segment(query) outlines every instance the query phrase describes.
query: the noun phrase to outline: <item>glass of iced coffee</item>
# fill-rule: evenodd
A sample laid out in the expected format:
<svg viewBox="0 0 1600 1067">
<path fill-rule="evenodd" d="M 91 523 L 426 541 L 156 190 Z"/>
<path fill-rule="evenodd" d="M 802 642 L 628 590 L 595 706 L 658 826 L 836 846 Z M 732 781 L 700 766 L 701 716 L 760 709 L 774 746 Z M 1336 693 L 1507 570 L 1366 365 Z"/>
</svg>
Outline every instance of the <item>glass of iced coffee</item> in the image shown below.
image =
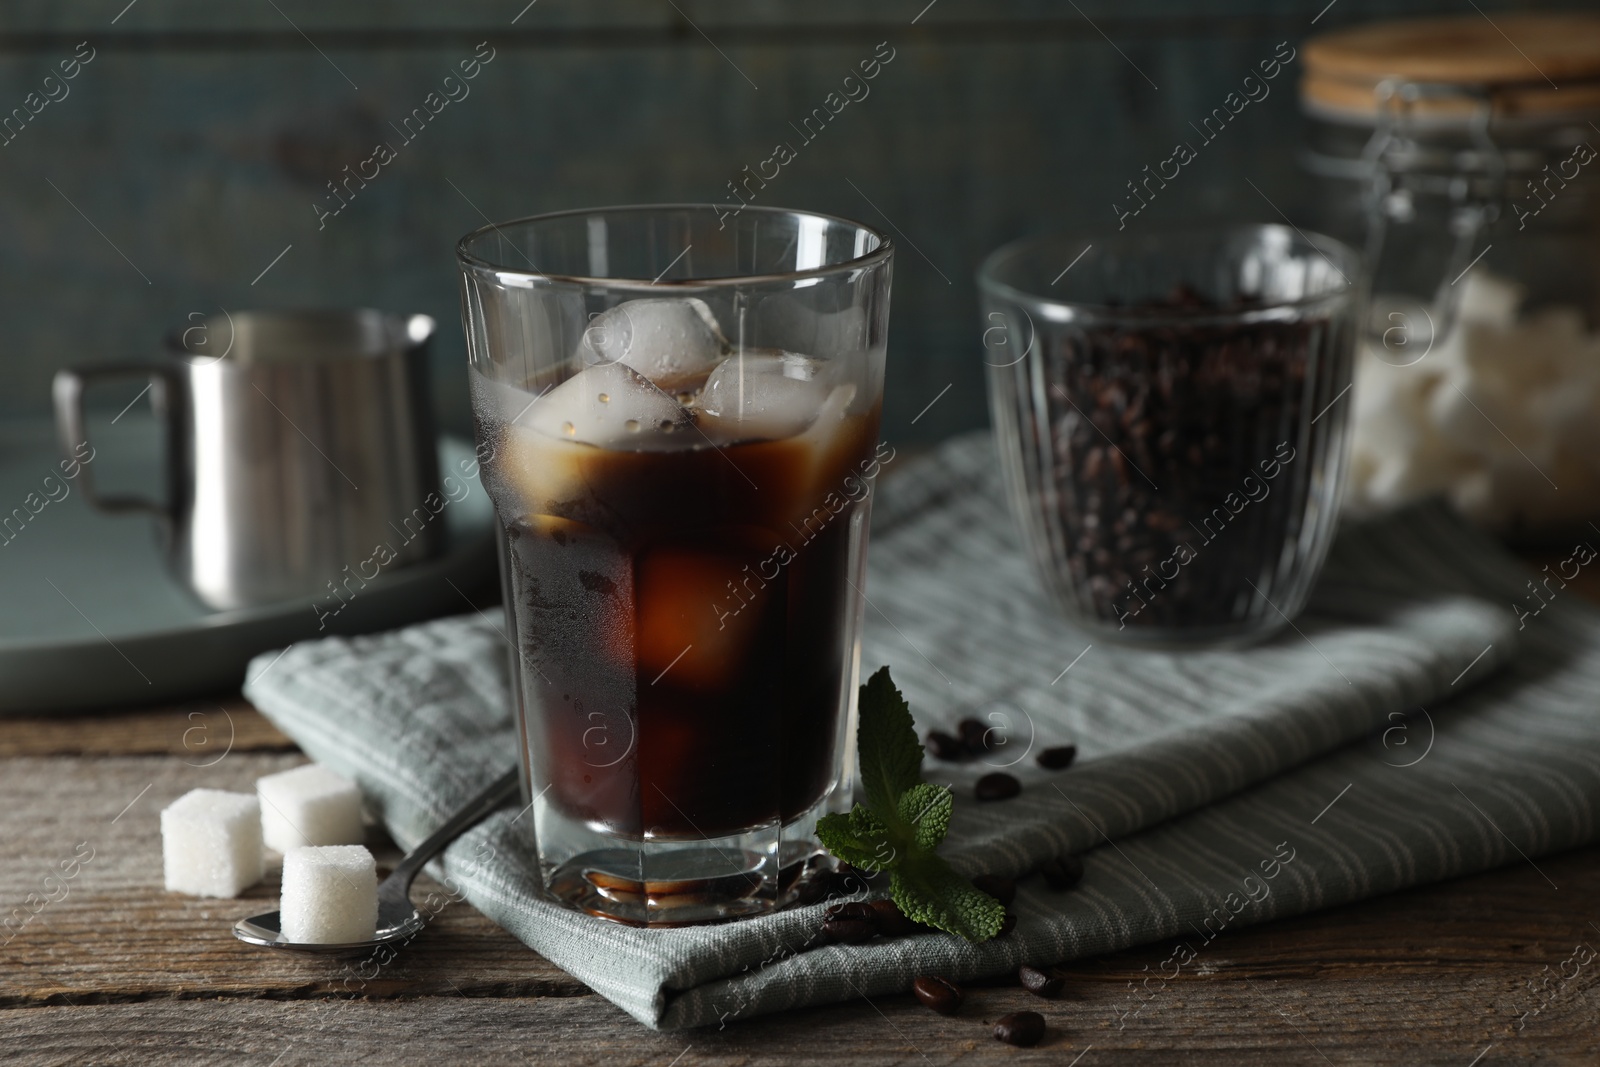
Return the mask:
<svg viewBox="0 0 1600 1067">
<path fill-rule="evenodd" d="M 764 913 L 805 895 L 827 867 L 813 830 L 820 815 L 850 808 L 864 562 L 872 482 L 886 454 L 878 440 L 893 248 L 883 233 L 836 217 L 771 208 L 689 205 L 626 207 L 546 215 L 482 228 L 459 243 L 472 396 L 485 480 L 500 519 L 511 678 L 526 791 L 545 887 L 558 899 L 595 914 L 637 925 L 680 925 Z"/>
</svg>

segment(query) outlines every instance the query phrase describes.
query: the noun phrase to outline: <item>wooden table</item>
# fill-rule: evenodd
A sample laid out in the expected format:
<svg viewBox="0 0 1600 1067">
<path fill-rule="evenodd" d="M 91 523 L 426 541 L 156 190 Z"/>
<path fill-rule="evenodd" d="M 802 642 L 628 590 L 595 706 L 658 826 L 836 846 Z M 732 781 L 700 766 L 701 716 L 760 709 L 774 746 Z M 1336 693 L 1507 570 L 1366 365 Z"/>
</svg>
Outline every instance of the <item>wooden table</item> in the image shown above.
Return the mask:
<svg viewBox="0 0 1600 1067">
<path fill-rule="evenodd" d="M 132 713 L 0 721 L 0 918 L 18 916 L 0 938 L 0 1062 L 128 1064 L 208 1062 L 286 1066 L 329 1062 L 694 1064 L 1011 1062 L 1049 1064 L 1403 1064 L 1600 1063 L 1600 958 L 1569 963 L 1578 944 L 1600 949 L 1600 846 L 1539 860 L 1557 890 L 1528 864 L 1305 917 L 1230 932 L 1121 1029 L 1115 1011 L 1171 951 L 1165 944 L 1072 964 L 1062 999 L 1042 1002 L 1013 984 L 975 989 L 959 1017 L 941 1018 L 903 995 L 754 1019 L 724 1029 L 665 1034 L 647 1030 L 463 904 L 452 904 L 357 996 L 345 992 L 338 963 L 254 950 L 231 938 L 232 920 L 272 905 L 275 878 L 236 901 L 203 901 L 163 892 L 157 813 L 171 800 L 197 785 L 250 791 L 256 777 L 303 761 L 290 741 L 238 698 Z M 1042 1009 L 1052 1028 L 1044 1046 L 1022 1051 L 995 1043 L 988 1024 L 1003 1012 Z M 90 850 L 70 881 L 45 878 Z"/>
</svg>

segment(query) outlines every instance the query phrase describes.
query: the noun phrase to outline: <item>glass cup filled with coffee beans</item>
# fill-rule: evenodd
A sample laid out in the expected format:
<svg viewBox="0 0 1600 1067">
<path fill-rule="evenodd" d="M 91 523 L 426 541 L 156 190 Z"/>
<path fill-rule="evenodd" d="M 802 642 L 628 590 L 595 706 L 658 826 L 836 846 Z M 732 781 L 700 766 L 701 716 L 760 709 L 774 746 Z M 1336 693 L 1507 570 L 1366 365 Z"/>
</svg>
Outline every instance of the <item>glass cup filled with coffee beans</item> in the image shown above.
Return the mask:
<svg viewBox="0 0 1600 1067">
<path fill-rule="evenodd" d="M 1022 535 L 1048 589 L 1075 626 L 1110 639 L 1158 647 L 1201 647 L 1256 642 L 1286 625 L 1302 608 L 1331 541 L 1344 468 L 1352 358 L 1364 289 L 1359 256 L 1332 239 L 1273 224 L 1091 238 L 1047 237 L 1022 240 L 993 252 L 980 269 L 984 357 L 1002 467 Z"/>
</svg>

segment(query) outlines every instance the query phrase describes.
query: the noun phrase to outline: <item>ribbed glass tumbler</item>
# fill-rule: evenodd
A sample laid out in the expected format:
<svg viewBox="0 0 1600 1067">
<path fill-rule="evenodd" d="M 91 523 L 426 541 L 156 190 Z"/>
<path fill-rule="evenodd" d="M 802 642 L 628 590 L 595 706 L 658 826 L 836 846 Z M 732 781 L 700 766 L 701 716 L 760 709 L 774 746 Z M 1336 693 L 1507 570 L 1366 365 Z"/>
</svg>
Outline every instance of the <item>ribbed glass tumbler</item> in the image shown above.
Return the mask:
<svg viewBox="0 0 1600 1067">
<path fill-rule="evenodd" d="M 992 253 L 979 272 L 992 414 L 1013 509 L 1039 574 L 1070 621 L 1093 636 L 1143 645 L 1195 647 L 1256 641 L 1287 625 L 1305 602 L 1331 540 L 1344 464 L 1351 367 L 1363 289 L 1359 256 L 1333 240 L 1274 224 L 1079 239 L 1049 238 L 1021 241 Z"/>
</svg>

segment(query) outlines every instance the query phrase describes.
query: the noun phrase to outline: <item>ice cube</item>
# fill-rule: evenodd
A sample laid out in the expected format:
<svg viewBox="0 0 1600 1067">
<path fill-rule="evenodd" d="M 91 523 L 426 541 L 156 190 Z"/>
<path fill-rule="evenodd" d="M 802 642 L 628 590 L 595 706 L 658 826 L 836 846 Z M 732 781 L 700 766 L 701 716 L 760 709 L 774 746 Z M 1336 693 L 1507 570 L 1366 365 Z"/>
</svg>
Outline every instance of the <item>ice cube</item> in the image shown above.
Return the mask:
<svg viewBox="0 0 1600 1067">
<path fill-rule="evenodd" d="M 607 363 L 586 367 L 531 404 L 517 423 L 554 438 L 605 447 L 635 448 L 641 438 L 685 428 L 691 418 L 676 399 L 623 363 Z"/>
<path fill-rule="evenodd" d="M 724 361 L 712 373 L 702 391 L 698 405 L 707 417 L 706 426 L 711 437 L 729 441 L 788 438 L 800 434 L 816 419 L 831 390 L 827 363 L 790 352 L 743 352 Z"/>
<path fill-rule="evenodd" d="M 726 352 L 729 346 L 707 304 L 696 298 L 654 298 L 626 301 L 593 317 L 579 345 L 579 361 L 587 365 L 624 364 L 657 384 L 671 388 L 694 381 L 711 370 Z"/>
<path fill-rule="evenodd" d="M 280 905 L 281 931 L 287 941 L 308 944 L 339 944 L 368 941 L 375 937 L 378 912 L 377 881 L 374 857 L 364 846 L 295 847 L 285 854 Z"/>
<path fill-rule="evenodd" d="M 836 353 L 859 351 L 869 347 L 869 322 L 865 308 L 851 306 L 830 310 L 818 310 L 809 296 L 817 290 L 799 290 L 771 295 L 760 303 L 759 312 L 767 344 L 799 351 Z"/>
<path fill-rule="evenodd" d="M 604 364 L 585 368 L 540 397 L 506 387 L 476 389 L 493 402 L 502 429 L 493 442 L 494 456 L 485 463 L 485 484 L 502 516 L 561 513 L 571 507 L 611 507 L 593 497 L 593 486 L 615 458 L 599 449 L 617 452 L 684 449 L 704 444 L 705 439 L 693 430 L 690 414 L 673 398 L 623 364 Z"/>
<path fill-rule="evenodd" d="M 262 838 L 266 847 L 285 854 L 295 847 L 360 844 L 366 837 L 361 814 L 361 793 L 356 785 L 333 770 L 316 764 L 310 764 L 266 776 L 257 780 Z"/>
<path fill-rule="evenodd" d="M 165 889 L 205 897 L 234 897 L 261 879 L 264 869 L 260 808 L 255 796 L 211 789 L 192 789 L 160 813 Z"/>
</svg>

